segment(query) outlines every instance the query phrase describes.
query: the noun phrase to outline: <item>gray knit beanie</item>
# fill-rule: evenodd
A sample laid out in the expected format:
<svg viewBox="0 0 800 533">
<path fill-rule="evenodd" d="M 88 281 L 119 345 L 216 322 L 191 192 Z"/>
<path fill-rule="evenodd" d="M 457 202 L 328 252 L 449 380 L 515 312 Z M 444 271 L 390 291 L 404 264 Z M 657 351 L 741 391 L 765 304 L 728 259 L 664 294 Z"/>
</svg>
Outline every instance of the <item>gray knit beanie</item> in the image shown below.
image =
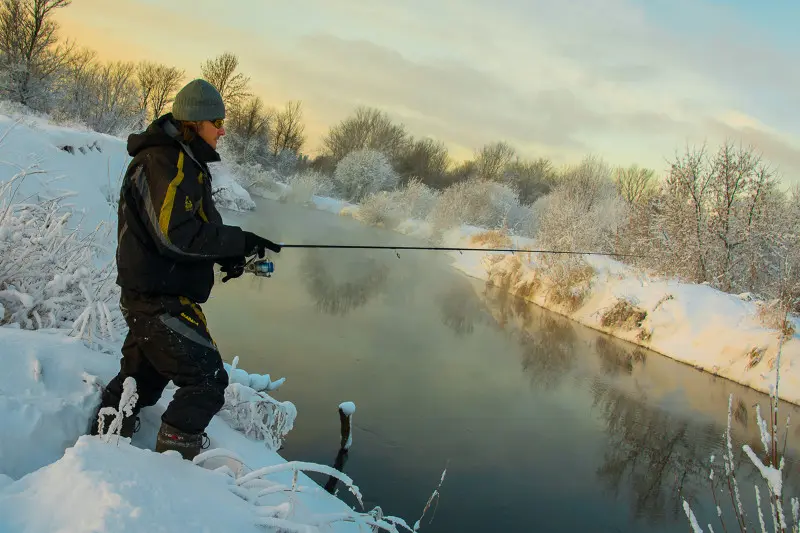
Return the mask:
<svg viewBox="0 0 800 533">
<path fill-rule="evenodd" d="M 177 120 L 184 121 L 197 121 L 221 119 L 225 117 L 225 105 L 219 92 L 212 84 L 202 79 L 195 79 L 182 88 L 176 95 L 172 108 L 173 117 Z"/>
</svg>

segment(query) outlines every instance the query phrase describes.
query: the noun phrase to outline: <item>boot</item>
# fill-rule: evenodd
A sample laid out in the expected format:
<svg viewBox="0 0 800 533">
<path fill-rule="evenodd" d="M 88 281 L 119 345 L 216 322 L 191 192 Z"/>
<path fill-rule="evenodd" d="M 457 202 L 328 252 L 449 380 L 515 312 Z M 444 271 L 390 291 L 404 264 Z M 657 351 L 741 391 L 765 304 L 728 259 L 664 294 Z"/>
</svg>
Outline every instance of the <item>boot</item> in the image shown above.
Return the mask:
<svg viewBox="0 0 800 533">
<path fill-rule="evenodd" d="M 204 449 L 208 447 L 210 443 L 206 433 L 194 434 L 184 432 L 163 422 L 162 423 L 157 436 L 155 451 L 159 453 L 169 450 L 174 450 L 179 452 L 183 458 L 190 461 Z"/>
</svg>

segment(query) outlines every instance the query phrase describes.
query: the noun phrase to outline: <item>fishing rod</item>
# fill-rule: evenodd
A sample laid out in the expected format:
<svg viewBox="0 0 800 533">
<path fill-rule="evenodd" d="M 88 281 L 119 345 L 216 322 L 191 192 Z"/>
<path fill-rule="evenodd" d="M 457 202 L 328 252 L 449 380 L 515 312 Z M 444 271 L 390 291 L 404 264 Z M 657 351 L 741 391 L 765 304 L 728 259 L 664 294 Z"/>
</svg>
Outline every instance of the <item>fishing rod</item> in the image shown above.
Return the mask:
<svg viewBox="0 0 800 533">
<path fill-rule="evenodd" d="M 425 246 L 411 246 L 399 245 L 395 246 L 383 245 L 348 245 L 326 244 L 293 244 L 277 243 L 283 248 L 328 249 L 374 249 L 393 250 L 400 257 L 398 250 L 448 251 L 457 251 L 461 254 L 465 251 L 486 252 L 504 252 L 513 254 L 520 253 L 537 253 L 579 255 L 597 255 L 617 257 L 632 257 L 643 258 L 647 256 L 636 254 L 627 254 L 608 252 L 534 249 L 504 248 L 445 247 Z M 246 270 L 258 276 L 270 277 L 274 270 L 274 263 L 269 259 L 257 259 L 253 258 L 244 265 Z"/>
</svg>

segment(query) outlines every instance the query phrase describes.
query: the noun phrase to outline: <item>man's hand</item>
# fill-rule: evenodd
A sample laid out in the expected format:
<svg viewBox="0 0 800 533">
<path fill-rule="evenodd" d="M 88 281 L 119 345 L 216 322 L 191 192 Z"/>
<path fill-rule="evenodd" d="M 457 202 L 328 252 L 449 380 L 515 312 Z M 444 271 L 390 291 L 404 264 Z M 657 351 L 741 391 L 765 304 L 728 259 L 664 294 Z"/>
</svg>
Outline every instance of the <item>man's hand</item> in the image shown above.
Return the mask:
<svg viewBox="0 0 800 533">
<path fill-rule="evenodd" d="M 221 266 L 221 271 L 227 274 L 222 278 L 222 282 L 224 283 L 231 279 L 240 277 L 244 272 L 246 260 L 245 257 L 239 257 L 235 258 L 229 258 L 220 262 Z"/>
<path fill-rule="evenodd" d="M 281 246 L 271 241 L 261 237 L 253 233 L 245 231 L 244 233 L 245 237 L 245 246 L 244 255 L 247 257 L 257 254 L 259 258 L 263 258 L 267 249 L 268 249 L 276 253 L 280 253 Z"/>
</svg>

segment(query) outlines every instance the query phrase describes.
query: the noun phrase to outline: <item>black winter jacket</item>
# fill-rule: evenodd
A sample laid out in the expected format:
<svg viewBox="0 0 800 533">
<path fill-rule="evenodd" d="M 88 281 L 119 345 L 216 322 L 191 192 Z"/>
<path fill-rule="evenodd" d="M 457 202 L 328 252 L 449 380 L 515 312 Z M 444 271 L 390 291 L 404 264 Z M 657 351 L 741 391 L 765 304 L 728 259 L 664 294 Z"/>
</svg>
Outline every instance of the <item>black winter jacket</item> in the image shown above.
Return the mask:
<svg viewBox="0 0 800 533">
<path fill-rule="evenodd" d="M 199 137 L 187 145 L 181 140 L 171 113 L 157 119 L 142 133 L 129 135 L 127 149 L 132 158 L 122 183 L 118 211 L 117 284 L 123 288 L 146 294 L 157 295 L 182 296 L 198 303 L 206 302 L 214 282 L 213 265 L 228 258 L 245 256 L 245 236 L 240 228 L 223 224 L 221 216 L 214 206 L 211 189 L 211 176 L 206 163 L 220 160 L 219 154 Z"/>
</svg>

